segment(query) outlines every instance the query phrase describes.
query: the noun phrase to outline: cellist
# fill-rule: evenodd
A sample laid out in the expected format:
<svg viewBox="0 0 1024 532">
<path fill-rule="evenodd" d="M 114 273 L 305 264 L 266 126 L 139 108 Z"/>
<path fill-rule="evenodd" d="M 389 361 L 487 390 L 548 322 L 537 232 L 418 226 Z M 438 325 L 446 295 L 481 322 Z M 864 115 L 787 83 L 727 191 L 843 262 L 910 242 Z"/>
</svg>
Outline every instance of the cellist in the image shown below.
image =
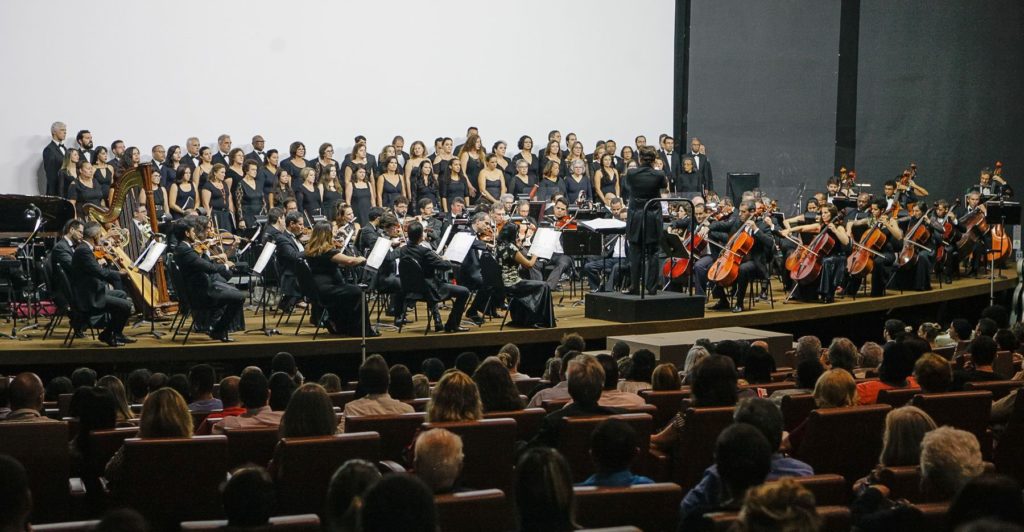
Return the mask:
<svg viewBox="0 0 1024 532">
<path fill-rule="evenodd" d="M 695 250 L 690 260 L 694 262 L 689 266 L 693 269 L 695 293 L 704 296 L 707 283 L 707 275 L 715 256 L 710 245 L 704 244 Z M 703 240 L 711 237 L 709 233 L 710 215 L 709 208 L 703 203 L 695 203 L 694 208 L 694 222 L 695 230 Z M 688 217 L 683 217 L 677 220 L 673 221 L 668 231 L 677 234 L 681 238 L 686 237 L 690 222 Z M 683 284 L 669 287 L 681 291 Z M 685 283 L 685 277 L 678 282 Z M 722 242 L 728 239 L 724 238 Z"/>
<path fill-rule="evenodd" d="M 952 283 L 953 272 L 957 272 L 960 261 L 959 253 L 956 243 L 963 229 L 956 216 L 952 211 L 948 202 L 944 200 L 938 200 L 935 204 L 931 222 L 932 230 L 937 236 L 937 245 L 941 247 L 941 260 L 936 260 L 936 269 L 942 271 L 936 272 L 944 276 L 944 282 L 948 284 Z"/>
<path fill-rule="evenodd" d="M 905 289 L 920 291 L 931 290 L 930 276 L 935 257 L 934 251 L 942 240 L 935 238 L 939 235 L 929 225 L 930 237 L 923 245 L 929 249 L 918 247 L 914 250 L 915 260 L 900 267 L 900 271 L 897 275 L 896 283 Z M 928 207 L 927 202 L 919 201 L 910 208 L 910 215 L 899 219 L 898 222 L 904 234 L 905 239 L 909 240 L 912 231 L 927 211 Z M 915 245 L 904 243 L 904 247 Z"/>
<path fill-rule="evenodd" d="M 728 221 L 713 222 L 709 227 L 710 233 L 726 233 L 730 238 L 741 230 L 749 231 L 754 238 L 754 243 L 749 253 L 743 257 L 736 282 L 735 303 L 730 310 L 735 313 L 743 311 L 747 286 L 751 279 L 768 278 L 768 263 L 774 252 L 774 241 L 770 232 L 776 228 L 770 216 L 765 216 L 761 221 L 754 218 L 755 202 L 748 200 L 741 203 L 738 212 L 738 216 Z M 709 310 L 725 310 L 731 308 L 725 289 L 717 285 L 712 294 L 719 299 Z M 730 252 L 721 249 L 720 254 Z"/>
<path fill-rule="evenodd" d="M 833 302 L 836 289 L 845 277 L 846 256 L 850 243 L 850 235 L 840 222 L 838 209 L 833 204 L 827 204 L 819 210 L 819 219 L 813 223 L 791 227 L 780 232 L 784 237 L 794 233 L 819 234 L 823 231 L 829 231 L 831 236 L 838 242 L 832 247 L 827 256 L 820 257 L 822 263 L 821 272 L 816 283 L 798 285 L 795 298 L 815 301 L 820 297 L 823 302 L 828 303 Z M 816 291 L 809 290 L 804 287 L 817 287 Z"/>
<path fill-rule="evenodd" d="M 871 273 L 872 277 L 871 297 L 885 296 L 885 286 L 889 279 L 895 259 L 895 241 L 902 239 L 903 234 L 895 219 L 890 217 L 887 200 L 879 199 L 872 202 L 870 209 L 871 213 L 870 217 L 858 220 L 847 222 L 847 232 L 852 234 L 853 228 L 860 226 L 876 226 L 886 237 L 885 243 L 876 255 L 872 255 L 874 266 Z M 860 286 L 862 280 L 858 277 L 851 277 L 846 289 L 846 293 L 856 293 Z M 852 252 L 856 251 L 859 245 L 853 245 Z"/>
</svg>

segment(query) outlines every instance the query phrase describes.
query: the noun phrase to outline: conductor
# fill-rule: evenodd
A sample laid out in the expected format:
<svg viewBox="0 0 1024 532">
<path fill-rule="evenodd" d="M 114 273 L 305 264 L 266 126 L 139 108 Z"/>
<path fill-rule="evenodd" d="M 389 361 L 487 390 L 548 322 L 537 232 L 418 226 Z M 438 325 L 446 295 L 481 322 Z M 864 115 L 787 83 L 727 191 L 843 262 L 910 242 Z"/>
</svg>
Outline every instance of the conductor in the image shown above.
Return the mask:
<svg viewBox="0 0 1024 532">
<path fill-rule="evenodd" d="M 659 156 L 653 147 L 646 146 L 639 149 L 640 166 L 629 171 L 624 180 L 625 185 L 629 191 L 630 199 L 626 231 L 632 251 L 629 255 L 631 278 L 629 295 L 640 295 L 640 276 L 643 276 L 647 293 L 655 294 L 658 288 L 657 263 L 656 257 L 658 240 L 662 229 L 662 213 L 660 204 L 654 203 L 644 212 L 645 205 L 650 199 L 659 198 L 661 190 L 667 187 L 667 177 L 662 171 L 652 168 L 652 164 Z M 641 271 L 641 261 L 644 261 L 644 267 Z"/>
</svg>

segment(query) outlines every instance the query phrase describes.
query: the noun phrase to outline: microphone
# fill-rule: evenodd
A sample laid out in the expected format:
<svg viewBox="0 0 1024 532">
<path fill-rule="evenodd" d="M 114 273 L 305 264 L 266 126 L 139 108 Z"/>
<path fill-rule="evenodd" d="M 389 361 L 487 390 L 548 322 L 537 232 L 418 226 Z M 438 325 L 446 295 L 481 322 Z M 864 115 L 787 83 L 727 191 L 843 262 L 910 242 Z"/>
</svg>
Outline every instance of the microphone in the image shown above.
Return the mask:
<svg viewBox="0 0 1024 532">
<path fill-rule="evenodd" d="M 34 203 L 30 203 L 28 208 L 24 212 L 24 217 L 29 220 L 33 220 L 37 218 L 41 212 L 40 210 Z"/>
</svg>

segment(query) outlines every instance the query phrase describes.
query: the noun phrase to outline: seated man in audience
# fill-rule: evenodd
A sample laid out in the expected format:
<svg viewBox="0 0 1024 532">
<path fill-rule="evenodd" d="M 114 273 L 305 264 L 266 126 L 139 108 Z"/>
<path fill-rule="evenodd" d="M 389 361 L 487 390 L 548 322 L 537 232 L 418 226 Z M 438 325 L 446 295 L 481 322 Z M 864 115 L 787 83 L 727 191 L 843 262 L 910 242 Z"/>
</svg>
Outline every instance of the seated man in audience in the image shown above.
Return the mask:
<svg viewBox="0 0 1024 532">
<path fill-rule="evenodd" d="M 289 375 L 294 382 L 296 387 L 301 386 L 304 382 L 304 375 L 298 369 L 294 356 L 288 352 L 283 351 L 278 353 L 272 358 L 270 374 L 278 372 L 283 372 Z"/>
<path fill-rule="evenodd" d="M 798 338 L 795 353 L 797 363 L 808 358 L 822 359 L 822 347 L 820 339 L 814 336 L 809 335 Z M 823 364 L 829 361 L 825 360 Z M 852 367 L 849 369 L 852 371 Z"/>
<path fill-rule="evenodd" d="M 125 385 L 129 400 L 131 404 L 143 404 L 149 392 L 149 381 L 152 375 L 150 371 L 143 368 L 131 371 L 128 375 Z"/>
<path fill-rule="evenodd" d="M 733 416 L 734 424 L 746 424 L 755 428 L 763 435 L 771 448 L 770 467 L 766 480 L 772 480 L 785 477 L 800 477 L 814 475 L 813 468 L 804 462 L 783 455 L 779 451 L 782 442 L 783 428 L 783 419 L 780 410 L 769 400 L 757 398 L 743 399 L 738 403 Z M 718 465 L 712 465 L 706 469 L 700 483 L 687 493 L 680 506 L 681 518 L 685 519 L 693 513 L 702 514 L 718 506 L 723 499 L 719 498 L 723 487 Z"/>
<path fill-rule="evenodd" d="M 626 487 L 636 484 L 650 484 L 654 482 L 650 478 L 632 473 L 631 466 L 640 452 L 636 431 L 627 422 L 612 418 L 603 421 L 597 425 L 590 437 L 590 453 L 596 469 L 595 473 L 578 485 L 583 486 L 616 487 Z"/>
<path fill-rule="evenodd" d="M 43 416 L 42 412 L 45 389 L 39 377 L 33 373 L 26 372 L 18 375 L 12 379 L 8 387 L 8 391 L 11 411 L 3 422 L 8 423 L 54 422 L 60 421 Z"/>
<path fill-rule="evenodd" d="M 366 492 L 363 501 L 361 516 L 362 531 L 367 532 L 387 532 L 392 531 L 415 532 L 434 532 L 438 531 L 437 514 L 434 498 L 427 486 L 414 475 L 402 474 L 386 475 L 375 483 Z"/>
<path fill-rule="evenodd" d="M 818 359 L 806 359 L 799 362 L 795 370 L 796 383 L 794 388 L 778 390 L 772 392 L 768 399 L 780 409 L 783 398 L 788 395 L 805 394 L 813 393 L 813 390 L 818 378 L 823 374 L 824 368 Z"/>
<path fill-rule="evenodd" d="M 612 355 L 606 354 L 601 354 L 596 357 L 603 369 L 605 374 L 604 386 L 598 404 L 605 407 L 631 408 L 642 406 L 646 404 L 645 400 L 635 393 L 617 390 L 619 379 L 618 365 Z"/>
<path fill-rule="evenodd" d="M 879 375 L 878 380 L 864 381 L 856 385 L 857 396 L 859 405 L 876 404 L 880 390 L 911 388 L 917 388 L 918 386 L 912 375 L 916 358 L 910 347 L 904 342 L 891 341 L 886 343 L 883 349 L 883 359 L 878 369 Z"/>
<path fill-rule="evenodd" d="M 7 455 L 0 454 L 0 530 L 7 531 L 28 531 L 33 529 L 29 523 L 29 517 L 32 510 L 32 499 L 27 472 L 19 461 Z"/>
<path fill-rule="evenodd" d="M 971 368 L 957 371 L 954 375 L 953 391 L 962 391 L 966 382 L 979 382 L 1001 380 L 1000 376 L 993 372 L 993 365 L 998 349 L 996 342 L 990 336 L 978 336 L 969 343 L 967 351 L 970 355 Z"/>
<path fill-rule="evenodd" d="M 568 362 L 568 368 L 566 372 L 567 386 L 572 402 L 564 407 L 545 416 L 536 436 L 530 441 L 530 446 L 539 446 L 556 447 L 558 442 L 558 431 L 562 420 L 569 417 L 610 415 L 624 412 L 620 409 L 604 407 L 598 404 L 604 386 L 605 376 L 601 363 L 593 356 L 580 354 Z"/>
<path fill-rule="evenodd" d="M 528 408 L 541 407 L 544 400 L 569 400 L 566 377 L 566 372 L 568 365 L 568 361 L 586 349 L 585 342 L 580 334 L 574 333 L 563 335 L 561 343 L 555 350 L 555 356 L 563 360 L 559 372 L 559 382 L 553 386 L 542 389 L 534 394 L 527 406 Z M 570 356 L 571 351 L 575 353 Z"/>
<path fill-rule="evenodd" d="M 220 399 L 223 406 L 221 412 L 215 412 L 205 418 L 195 432 L 196 435 L 206 435 L 210 434 L 214 424 L 229 416 L 239 416 L 245 414 L 247 409 L 241 405 L 239 395 L 239 384 L 240 378 L 237 376 L 228 376 L 221 380 L 219 389 Z"/>
<path fill-rule="evenodd" d="M 208 364 L 199 364 L 190 368 L 189 375 L 189 382 L 191 390 L 191 396 L 193 400 L 188 406 L 190 411 L 195 412 L 208 412 L 219 411 L 223 409 L 223 405 L 221 400 L 213 397 L 214 384 L 216 376 L 214 368 Z"/>
<path fill-rule="evenodd" d="M 876 370 L 881 363 L 883 351 L 881 345 L 875 342 L 869 341 L 863 344 L 859 351 L 859 356 L 858 365 L 860 369 L 857 373 L 865 373 L 870 369 Z"/>
<path fill-rule="evenodd" d="M 284 411 L 273 411 L 268 403 L 270 395 L 268 380 L 262 372 L 246 372 L 239 378 L 238 391 L 242 405 L 246 408 L 245 413 L 237 416 L 226 416 L 212 427 L 212 434 L 223 434 L 226 429 L 279 427 Z"/>
<path fill-rule="evenodd" d="M 914 378 L 921 389 L 921 393 L 941 393 L 948 392 L 952 384 L 952 370 L 949 362 L 940 356 L 933 353 L 927 353 L 919 358 L 915 363 L 913 373 Z"/>
<path fill-rule="evenodd" d="M 71 375 L 72 386 L 76 389 L 83 387 L 92 387 L 96 385 L 97 377 L 96 371 L 87 367 L 81 367 L 74 370 Z"/>
<path fill-rule="evenodd" d="M 238 529 L 268 526 L 270 517 L 274 514 L 276 503 L 276 496 L 274 483 L 267 470 L 262 467 L 254 465 L 246 465 L 231 471 L 221 490 L 224 513 L 227 519 L 229 528 Z"/>
<path fill-rule="evenodd" d="M 432 491 L 435 495 L 463 491 L 455 488 L 456 482 L 462 470 L 464 457 L 463 450 L 463 442 L 459 436 L 445 429 L 437 428 L 421 433 L 415 441 L 413 471 Z"/>
<path fill-rule="evenodd" d="M 385 360 L 381 355 L 372 355 L 359 367 L 359 380 L 358 389 L 365 393 L 364 397 L 350 402 L 345 405 L 344 413 L 339 422 L 338 432 L 344 432 L 346 416 L 366 416 L 400 414 L 414 412 L 414 408 L 409 404 L 391 398 L 388 392 L 390 381 L 389 369 Z"/>
</svg>

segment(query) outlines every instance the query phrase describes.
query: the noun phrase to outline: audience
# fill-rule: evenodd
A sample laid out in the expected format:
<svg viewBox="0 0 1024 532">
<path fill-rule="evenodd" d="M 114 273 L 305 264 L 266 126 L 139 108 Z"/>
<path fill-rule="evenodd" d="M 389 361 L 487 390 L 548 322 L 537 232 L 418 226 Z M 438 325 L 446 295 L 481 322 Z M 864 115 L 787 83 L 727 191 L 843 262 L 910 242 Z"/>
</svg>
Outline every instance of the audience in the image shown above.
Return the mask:
<svg viewBox="0 0 1024 532">
<path fill-rule="evenodd" d="M 936 323 L 928 322 L 924 322 L 918 327 L 917 336 L 928 342 L 931 349 L 941 347 L 938 342 L 938 336 L 942 331 L 941 326 Z"/>
<path fill-rule="evenodd" d="M 191 414 L 183 397 L 175 389 L 167 387 L 155 391 L 149 394 L 144 404 L 140 418 L 140 425 L 137 437 L 141 439 L 176 438 L 191 438 L 193 434 L 193 423 Z M 107 480 L 109 485 L 116 485 L 121 482 L 122 466 L 124 459 L 124 447 L 122 446 L 109 461 L 106 466 L 104 476 Z"/>
<path fill-rule="evenodd" d="M 617 340 L 613 345 L 610 353 L 616 361 L 630 356 L 630 352 L 631 350 L 629 344 L 621 340 Z"/>
<path fill-rule="evenodd" d="M 942 426 L 925 434 L 921 444 L 920 462 L 922 477 L 921 482 L 923 491 L 940 500 L 949 500 L 969 480 L 982 474 L 984 469 L 979 442 L 972 433 L 946 426 Z"/>
<path fill-rule="evenodd" d="M 181 397 L 185 400 L 187 404 L 191 402 L 191 386 L 187 376 L 183 374 L 175 374 L 168 378 L 165 386 L 171 388 L 178 392 Z"/>
<path fill-rule="evenodd" d="M 709 357 L 710 353 L 705 346 L 695 345 L 689 349 L 684 362 L 684 366 L 682 372 L 682 385 L 688 385 L 692 384 L 692 379 L 695 371 L 699 364 Z"/>
<path fill-rule="evenodd" d="M 632 473 L 631 466 L 641 451 L 638 445 L 638 434 L 627 422 L 613 418 L 608 418 L 598 424 L 590 435 L 590 454 L 595 466 L 596 472 L 578 485 L 582 486 L 625 487 L 637 484 L 649 484 L 654 482 L 650 478 Z"/>
<path fill-rule="evenodd" d="M 915 361 L 915 356 L 909 347 L 904 342 L 890 341 L 883 348 L 883 358 L 878 370 L 879 380 L 866 381 L 856 385 L 860 405 L 876 404 L 879 390 L 888 389 L 917 388 L 917 384 L 912 377 Z"/>
<path fill-rule="evenodd" d="M 855 345 L 847 338 L 834 338 L 828 349 L 826 355 L 831 369 L 843 369 L 855 376 L 855 370 L 857 363 L 858 351 Z"/>
<path fill-rule="evenodd" d="M 10 379 L 6 376 L 0 374 L 0 421 L 6 418 L 11 412 L 9 398 L 9 391 Z"/>
<path fill-rule="evenodd" d="M 552 532 L 564 532 L 577 529 L 574 520 L 574 496 L 570 470 L 567 462 L 558 451 L 544 447 L 528 449 L 519 459 L 515 471 L 515 481 L 512 493 L 516 512 L 518 531 Z"/>
<path fill-rule="evenodd" d="M 420 374 L 415 374 L 412 378 L 414 397 L 418 399 L 423 398 L 430 398 L 430 382 L 426 375 Z"/>
<path fill-rule="evenodd" d="M 858 401 L 857 385 L 851 374 L 847 371 L 842 369 L 830 369 L 822 374 L 815 385 L 813 395 L 816 408 L 838 408 L 857 405 Z M 807 419 L 797 426 L 788 436 L 783 447 L 790 452 L 795 453 L 799 450 L 807 424 Z"/>
<path fill-rule="evenodd" d="M 681 389 L 682 384 L 680 378 L 679 372 L 674 364 L 670 363 L 663 363 L 656 366 L 652 374 L 651 382 L 653 391 L 677 391 Z M 616 375 L 618 374 L 616 365 Z"/>
<path fill-rule="evenodd" d="M 480 363 L 480 360 L 476 353 L 467 351 L 462 353 L 457 356 L 454 364 L 454 368 L 459 370 L 468 375 L 473 375 Z"/>
<path fill-rule="evenodd" d="M 979 382 L 1001 380 L 1000 376 L 994 373 L 992 365 L 995 359 L 998 349 L 996 342 L 990 336 L 979 336 L 970 342 L 967 351 L 970 356 L 971 368 L 955 371 L 953 378 L 953 391 L 963 390 L 964 384 L 968 382 Z"/>
<path fill-rule="evenodd" d="M 103 516 L 92 530 L 94 532 L 150 532 L 150 527 L 145 518 L 138 512 L 129 508 L 118 508 L 107 512 Z"/>
<path fill-rule="evenodd" d="M 797 345 L 795 349 L 795 354 L 797 362 L 810 358 L 819 359 L 823 358 L 821 340 L 815 336 L 808 335 L 797 338 Z M 852 367 L 848 368 L 842 368 L 852 371 Z M 829 361 L 830 368 L 833 362 Z"/>
<path fill-rule="evenodd" d="M 618 383 L 618 390 L 635 394 L 642 390 L 651 389 L 651 377 L 656 363 L 656 359 L 654 353 L 646 349 L 641 349 L 634 352 L 630 357 L 632 360 L 632 365 L 629 374 L 625 375 L 625 380 Z"/>
<path fill-rule="evenodd" d="M 824 371 L 824 368 L 819 360 L 815 358 L 808 358 L 798 362 L 795 372 L 796 382 L 794 388 L 776 390 L 769 396 L 769 400 L 773 402 L 777 407 L 781 408 L 782 398 L 788 395 L 805 394 L 812 393 L 818 379 Z"/>
<path fill-rule="evenodd" d="M 692 406 L 699 407 L 732 406 L 736 404 L 737 398 L 737 373 L 732 359 L 721 355 L 711 355 L 696 368 L 691 388 Z M 670 423 L 658 433 L 651 436 L 651 445 L 666 451 L 674 446 L 685 426 L 685 418 L 681 412 L 676 414 Z"/>
<path fill-rule="evenodd" d="M 147 390 L 146 394 L 167 386 L 169 382 L 169 376 L 161 372 L 157 372 L 150 374 L 148 381 L 147 382 Z M 144 403 L 144 399 L 136 402 L 139 404 Z"/>
<path fill-rule="evenodd" d="M 904 406 L 891 411 L 886 415 L 883 437 L 883 446 L 877 467 L 865 477 L 857 481 L 854 486 L 856 492 L 861 493 L 870 485 L 878 482 L 878 475 L 882 468 L 900 466 L 915 466 L 919 464 L 921 449 L 921 443 L 925 435 L 936 428 L 936 424 L 927 413 L 914 406 Z"/>
<path fill-rule="evenodd" d="M 275 515 L 276 497 L 274 482 L 265 468 L 254 465 L 246 465 L 231 471 L 221 490 L 224 512 L 229 527 L 240 528 L 249 528 L 266 526 L 271 516 Z"/>
<path fill-rule="evenodd" d="M 388 394 L 394 399 L 401 401 L 407 401 L 416 398 L 413 382 L 413 377 L 408 367 L 402 364 L 394 364 L 389 371 L 389 379 Z"/>
<path fill-rule="evenodd" d="M 125 389 L 120 379 L 112 375 L 106 375 L 98 380 L 98 386 L 109 390 L 113 396 L 116 402 L 116 422 L 119 424 L 127 424 L 136 418 L 129 405 Z"/>
<path fill-rule="evenodd" d="M 965 352 L 967 343 L 971 340 L 973 334 L 973 330 L 969 321 L 962 318 L 958 318 L 951 321 L 948 331 L 949 337 L 951 341 L 956 342 L 956 348 L 953 356 L 957 356 Z"/>
<path fill-rule="evenodd" d="M 304 378 L 298 369 L 293 355 L 287 352 L 278 352 L 272 359 L 270 373 L 282 372 L 288 375 L 293 381 L 296 389 L 304 383 Z"/>
<path fill-rule="evenodd" d="M 483 411 L 479 391 L 474 381 L 466 374 L 458 370 L 450 370 L 443 375 L 434 390 L 426 411 L 426 420 L 430 422 L 447 422 L 472 421 L 481 419 Z"/>
<path fill-rule="evenodd" d="M 411 405 L 392 398 L 388 392 L 390 381 L 390 373 L 385 359 L 380 355 L 375 354 L 368 357 L 359 368 L 359 382 L 358 387 L 367 395 L 349 402 L 345 406 L 337 428 L 337 432 L 344 432 L 346 416 L 367 416 L 411 413 L 415 411 Z"/>
<path fill-rule="evenodd" d="M 342 391 L 342 385 L 340 377 L 333 373 L 325 373 L 317 382 L 329 393 L 336 393 Z"/>
<path fill-rule="evenodd" d="M 747 351 L 743 375 L 745 381 L 749 384 L 766 384 L 772 382 L 772 374 L 775 370 L 776 366 L 773 356 L 764 347 L 753 345 Z"/>
<path fill-rule="evenodd" d="M 332 435 L 338 432 L 338 424 L 330 398 L 320 385 L 313 383 L 301 385 L 294 393 L 282 417 L 279 428 L 279 438 L 287 438 L 325 436 Z"/>
<path fill-rule="evenodd" d="M 4 454 L 0 454 L 0 503 L 0 530 L 7 532 L 24 531 L 30 531 L 29 517 L 32 510 L 32 495 L 30 491 L 29 478 L 25 468 L 16 459 Z"/>
<path fill-rule="evenodd" d="M 462 439 L 457 435 L 445 429 L 437 428 L 420 433 L 416 439 L 414 449 L 413 471 L 431 490 L 435 494 L 451 493 L 455 491 L 456 482 L 462 470 L 464 457 Z"/>
<path fill-rule="evenodd" d="M 570 417 L 610 415 L 623 412 L 623 409 L 601 406 L 599 402 L 605 382 L 605 373 L 601 363 L 592 355 L 579 355 L 569 362 L 567 371 L 568 391 L 573 401 L 560 409 L 546 415 L 537 433 L 531 441 L 529 446 L 541 446 L 556 447 L 558 442 L 558 434 L 562 419 Z"/>
<path fill-rule="evenodd" d="M 60 395 L 71 394 L 76 390 L 71 381 L 68 377 L 59 376 L 54 378 L 45 386 L 44 401 L 49 402 L 57 402 Z"/>
<path fill-rule="evenodd" d="M 365 495 L 361 513 L 362 532 L 437 532 L 437 518 L 433 495 L 425 484 L 415 476 L 406 474 L 392 474 L 384 477 L 370 486 Z"/>
<path fill-rule="evenodd" d="M 236 376 L 227 376 L 220 381 L 219 386 L 219 392 L 222 409 L 219 415 L 222 417 L 230 415 L 240 415 L 244 413 L 246 409 L 240 405 L 239 386 L 240 379 Z"/>
<path fill-rule="evenodd" d="M 864 342 L 860 350 L 859 363 L 860 368 L 865 370 L 869 369 L 876 370 L 881 363 L 883 352 L 882 346 L 875 342 Z"/>
<path fill-rule="evenodd" d="M 519 369 L 521 358 L 520 350 L 516 344 L 508 343 L 503 346 L 498 352 L 499 357 L 505 356 L 507 359 L 507 364 L 508 370 L 513 381 L 527 380 L 531 378 L 528 374 L 522 373 Z"/>
<path fill-rule="evenodd" d="M 213 434 L 223 434 L 226 429 L 253 428 L 279 427 L 284 411 L 273 411 L 268 404 L 270 393 L 266 377 L 260 372 L 250 372 L 242 375 L 238 383 L 238 392 L 240 401 L 245 410 L 242 414 L 226 416 L 221 420 L 213 425 L 212 430 Z"/>
<path fill-rule="evenodd" d="M 431 357 L 423 360 L 421 364 L 421 371 L 428 379 L 430 383 L 438 382 L 442 376 L 445 370 L 445 367 L 443 363 L 440 359 Z"/>
<path fill-rule="evenodd" d="M 129 373 L 125 383 L 131 404 L 140 404 L 144 403 L 146 396 L 149 392 L 149 382 L 152 375 L 150 371 L 146 369 L 136 369 Z"/>
<path fill-rule="evenodd" d="M 488 357 L 477 368 L 472 377 L 477 386 L 481 400 L 483 412 L 500 412 L 521 410 L 525 407 L 525 403 L 521 397 L 512 379 L 507 367 L 496 357 Z"/>
<path fill-rule="evenodd" d="M 646 402 L 637 394 L 618 390 L 617 385 L 619 381 L 618 367 L 611 355 L 601 354 L 596 357 L 596 359 L 604 371 L 605 378 L 604 379 L 603 389 L 598 404 L 604 407 L 624 408 L 625 409 L 643 406 Z"/>
<path fill-rule="evenodd" d="M 328 487 L 323 527 L 326 532 L 355 532 L 361 530 L 360 517 L 363 499 L 367 490 L 381 479 L 381 474 L 375 465 L 362 459 L 351 459 L 342 464 L 333 474 Z"/>
<path fill-rule="evenodd" d="M 42 415 L 44 392 L 44 387 L 42 382 L 36 374 L 27 372 L 19 374 L 12 379 L 8 387 L 8 392 L 11 412 L 1 422 L 11 423 L 58 422 L 58 420 L 51 419 Z"/>
<path fill-rule="evenodd" d="M 933 353 L 928 353 L 918 358 L 914 365 L 913 375 L 915 380 L 923 393 L 941 393 L 949 391 L 952 384 L 952 370 L 948 361 L 940 356 Z"/>
<path fill-rule="evenodd" d="M 96 371 L 87 367 L 81 367 L 74 370 L 71 375 L 72 388 L 77 389 L 83 387 L 93 387 L 96 385 L 97 377 Z"/>
<path fill-rule="evenodd" d="M 815 497 L 811 492 L 793 479 L 782 479 L 775 482 L 766 483 L 748 490 L 739 514 L 739 520 L 734 529 L 740 532 L 769 531 L 806 532 L 819 530 L 821 523 L 815 504 Z"/>
<path fill-rule="evenodd" d="M 580 355 L 580 351 L 572 350 L 562 352 L 559 369 L 558 378 L 548 379 L 553 385 L 551 387 L 542 389 L 534 393 L 527 406 L 531 408 L 536 407 L 541 407 L 544 401 L 560 401 L 569 399 L 568 384 L 566 377 L 566 373 L 569 361 Z"/>
<path fill-rule="evenodd" d="M 268 385 L 270 392 L 270 399 L 269 404 L 272 410 L 277 411 L 284 411 L 287 407 L 291 398 L 297 387 L 292 377 L 283 372 L 277 372 L 271 374 Z"/>
<path fill-rule="evenodd" d="M 1024 497 L 1017 481 L 1007 476 L 986 474 L 968 480 L 953 499 L 948 514 L 949 529 L 958 531 L 960 526 L 982 519 L 989 519 L 1007 525 L 1024 525 Z"/>
<path fill-rule="evenodd" d="M 190 395 L 193 401 L 188 405 L 190 410 L 194 412 L 205 412 L 218 411 L 223 409 L 223 404 L 220 399 L 214 398 L 213 393 L 216 376 L 214 368 L 207 364 L 199 364 L 191 368 L 189 372 L 188 380 L 190 384 Z"/>
</svg>

